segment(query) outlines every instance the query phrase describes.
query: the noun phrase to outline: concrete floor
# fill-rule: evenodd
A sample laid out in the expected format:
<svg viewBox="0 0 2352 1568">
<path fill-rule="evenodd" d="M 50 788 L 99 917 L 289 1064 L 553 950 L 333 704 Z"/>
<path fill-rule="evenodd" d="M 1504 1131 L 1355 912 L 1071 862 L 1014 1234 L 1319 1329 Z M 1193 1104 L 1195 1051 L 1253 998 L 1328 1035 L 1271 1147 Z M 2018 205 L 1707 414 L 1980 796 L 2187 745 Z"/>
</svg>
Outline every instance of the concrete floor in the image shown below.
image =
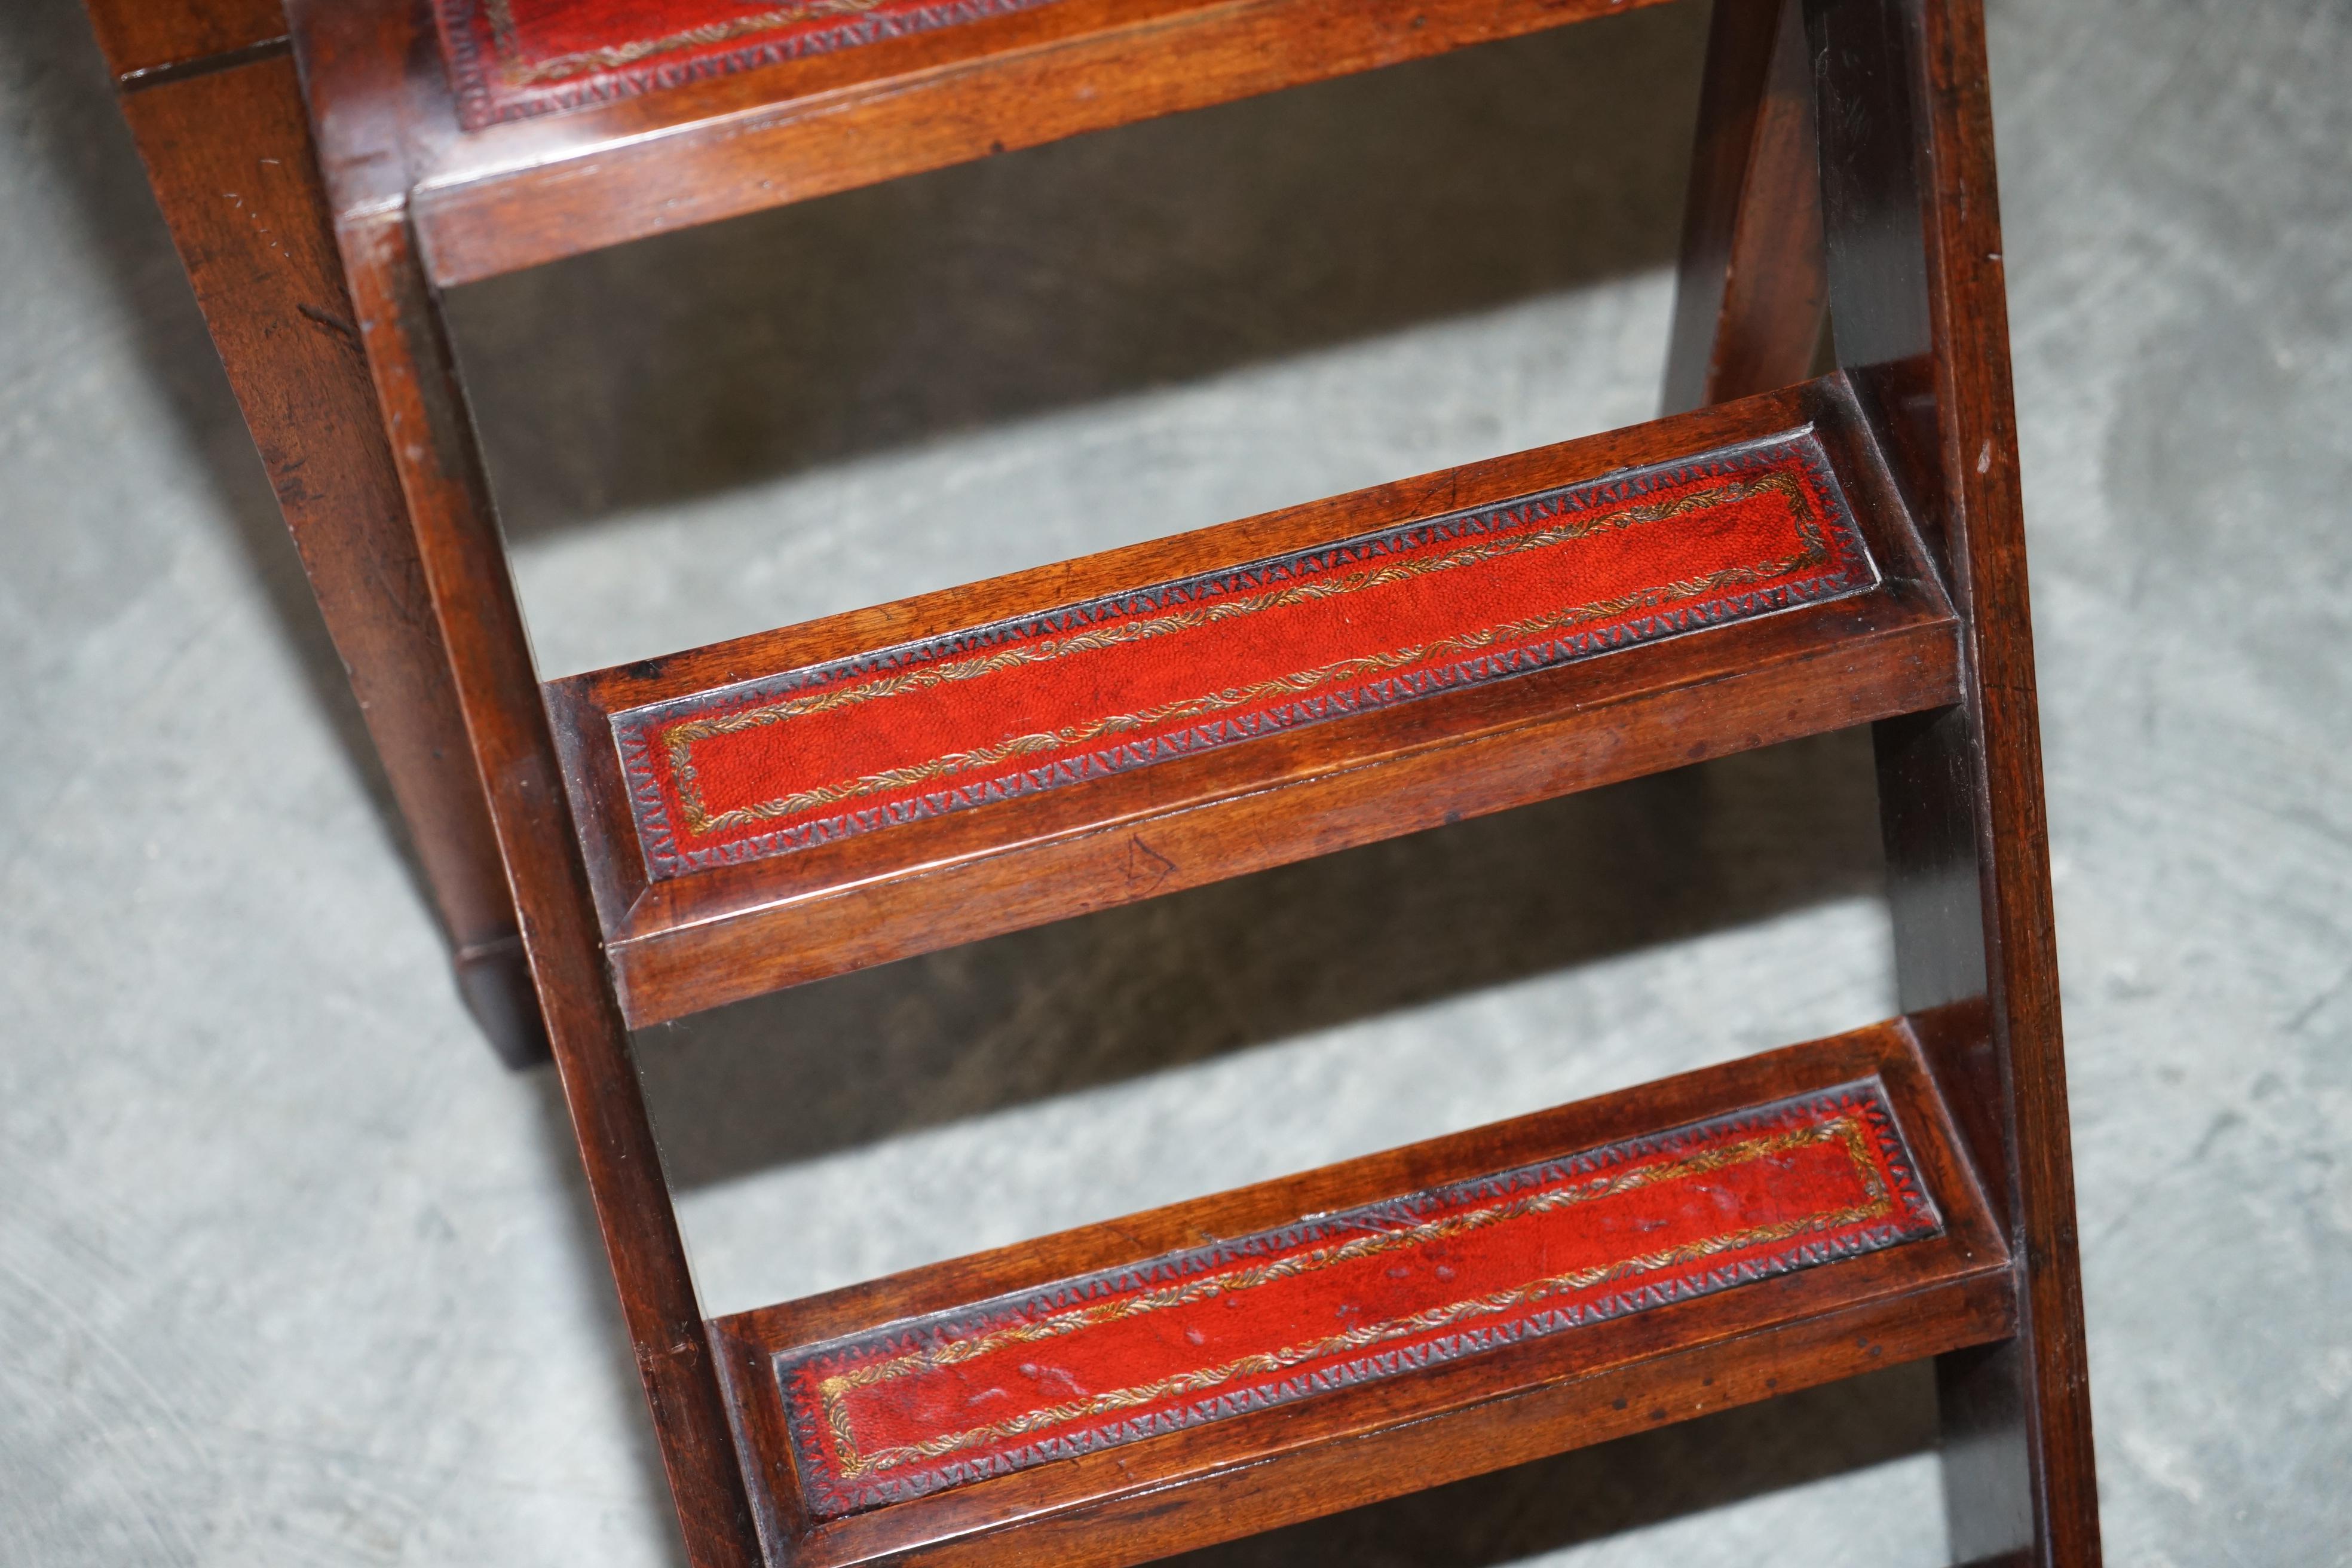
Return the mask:
<svg viewBox="0 0 2352 1568">
<path fill-rule="evenodd" d="M 0 1561 L 12 1564 L 675 1564 L 667 1507 L 550 1081 L 498 1068 L 457 1002 L 355 713 L 69 0 L 0 5 L 0 715 L 15 743 L 0 779 Z M 656 652 L 1645 416 L 1653 406 L 1702 11 L 1687 5 L 928 178 L 483 287 L 457 301 L 543 662 L 559 671 Z M 1991 25 L 2072 1070 L 2100 1475 L 2113 1563 L 2352 1564 L 2352 11 L 2336 0 L 1996 0 Z M 1736 760 L 788 994 L 648 1037 L 643 1057 L 711 1306 L 737 1308 L 1396 1142 L 1874 1018 L 1892 1005 L 1866 742 L 1852 734 Z M 1906 1368 L 1205 1554 L 1202 1565 L 1942 1562 L 1928 1381 Z"/>
</svg>

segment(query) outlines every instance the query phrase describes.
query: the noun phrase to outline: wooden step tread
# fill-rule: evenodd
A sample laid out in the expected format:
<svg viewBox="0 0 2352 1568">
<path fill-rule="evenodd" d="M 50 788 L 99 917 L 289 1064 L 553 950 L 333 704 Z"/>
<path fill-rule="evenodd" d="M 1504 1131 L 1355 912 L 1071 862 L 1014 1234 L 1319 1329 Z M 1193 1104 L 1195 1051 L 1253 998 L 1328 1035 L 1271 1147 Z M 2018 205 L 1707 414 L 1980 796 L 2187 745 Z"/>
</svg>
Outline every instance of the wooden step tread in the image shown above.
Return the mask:
<svg viewBox="0 0 2352 1568">
<path fill-rule="evenodd" d="M 339 213 L 353 216 L 412 195 L 418 234 L 436 282 L 457 284 L 657 233 L 1105 129 L 1636 8 L 1655 0 L 826 0 L 762 6 L 708 0 L 638 0 L 628 5 L 555 0 L 291 0 L 290 22 L 321 130 L 325 168 Z"/>
<path fill-rule="evenodd" d="M 1885 1363 L 2004 1336 L 2013 1317 L 2004 1257 L 1906 1028 L 1898 1023 L 1741 1061 L 1654 1086 L 713 1324 L 732 1401 L 756 1462 L 771 1557 L 808 1564 L 861 1563 L 910 1549 L 1058 1561 L 1052 1541 L 1124 1511 L 1146 1521 L 1093 1547 L 1131 1562 Z"/>
<path fill-rule="evenodd" d="M 1393 706 L 1425 700 L 1682 633 L 1866 592 L 1878 577 L 1813 433 L 1802 431 L 1360 535 L 622 710 L 611 715 L 647 874 L 657 880 L 804 850 Z"/>
<path fill-rule="evenodd" d="M 633 1023 L 647 1023 L 780 985 L 1165 891 L 1689 761 L 1953 700 L 1957 666 L 1949 614 L 1836 383 L 1824 384 L 892 605 L 554 683 L 547 689 L 615 972 Z"/>
</svg>

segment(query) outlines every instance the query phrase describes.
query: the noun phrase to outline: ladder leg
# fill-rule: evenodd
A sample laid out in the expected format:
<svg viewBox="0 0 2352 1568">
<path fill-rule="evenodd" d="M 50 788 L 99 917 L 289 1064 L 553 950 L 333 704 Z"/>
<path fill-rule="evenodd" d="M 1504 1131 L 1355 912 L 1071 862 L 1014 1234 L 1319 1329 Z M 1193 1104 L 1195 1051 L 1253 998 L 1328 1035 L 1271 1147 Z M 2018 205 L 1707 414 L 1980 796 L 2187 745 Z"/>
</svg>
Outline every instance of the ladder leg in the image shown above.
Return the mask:
<svg viewBox="0 0 2352 1568">
<path fill-rule="evenodd" d="M 419 265 L 404 212 L 348 219 L 338 237 L 385 432 L 397 468 L 431 612 L 445 639 L 471 748 L 521 922 L 527 954 L 597 1215 L 694 1568 L 749 1568 L 761 1561 L 731 1429 L 621 1011 L 604 962 L 601 936 L 560 773 L 548 719 L 469 417 L 436 298 Z"/>
<path fill-rule="evenodd" d="M 544 1035 L 484 795 L 471 762 L 446 652 L 432 614 L 339 265 L 293 62 L 283 50 L 218 68 L 173 74 L 124 92 L 123 107 L 245 417 L 267 468 L 330 634 L 344 665 L 451 944 L 467 1000 L 504 1058 L 519 1066 L 545 1057 Z"/>
<path fill-rule="evenodd" d="M 1823 211 L 1837 350 L 1960 610 L 1965 675 L 1958 706 L 1878 724 L 1876 749 L 1901 998 L 1963 1132 L 2019 1268 L 2019 1333 L 2009 1342 L 1938 1359 L 1952 1540 L 1962 1561 L 2093 1568 L 2100 1555 L 2038 728 L 1980 9 L 1977 0 L 1806 0 L 1807 20 L 1822 95 Z"/>
<path fill-rule="evenodd" d="M 1706 60 L 1662 409 L 1671 414 L 1776 389 L 1811 374 L 1826 308 L 1811 64 L 1802 26 L 1801 0 L 1717 0 Z"/>
</svg>

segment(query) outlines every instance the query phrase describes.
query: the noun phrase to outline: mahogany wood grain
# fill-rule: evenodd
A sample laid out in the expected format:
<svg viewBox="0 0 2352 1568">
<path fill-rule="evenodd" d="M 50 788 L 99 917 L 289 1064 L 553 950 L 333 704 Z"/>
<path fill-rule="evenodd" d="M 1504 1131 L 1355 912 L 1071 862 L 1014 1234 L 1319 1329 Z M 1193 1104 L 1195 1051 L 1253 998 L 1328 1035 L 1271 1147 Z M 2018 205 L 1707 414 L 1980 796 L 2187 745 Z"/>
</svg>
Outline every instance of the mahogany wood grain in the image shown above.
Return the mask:
<svg viewBox="0 0 2352 1568">
<path fill-rule="evenodd" d="M 85 0 L 87 8 L 110 69 L 123 86 L 133 86 L 210 59 L 247 55 L 282 42 L 289 34 L 279 0 Z"/>
<path fill-rule="evenodd" d="M 1949 616 L 1885 475 L 1872 466 L 1841 385 L 1834 380 L 800 626 L 551 683 L 547 692 L 625 1013 L 636 1027 L 827 974 L 1168 892 L 1738 750 L 1949 703 L 1958 694 Z M 1803 426 L 1818 431 L 1885 580 L 1873 592 L 1622 650 L 1550 670 L 1297 730 L 1052 791 L 664 882 L 648 881 L 609 723 L 615 710 L 1187 574 Z"/>
<path fill-rule="evenodd" d="M 291 8 L 339 213 L 372 210 L 413 191 L 419 241 L 436 281 L 449 286 L 610 245 L 1067 137 L 1631 9 L 1657 0 L 1074 0 L 469 132 L 460 132 L 425 10 L 413 0 L 295 0 Z"/>
<path fill-rule="evenodd" d="M 122 104 L 167 223 L 385 771 L 453 949 L 467 998 L 502 1055 L 517 1064 L 544 1057 L 543 1037 L 482 789 L 467 756 L 464 721 L 426 598 L 399 484 L 383 436 L 324 204 L 293 65 L 283 56 L 150 82 L 126 94 Z M 122 5 L 105 5 L 93 16 L 125 18 Z M 151 20 L 177 13 L 141 10 Z"/>
<path fill-rule="evenodd" d="M 2092 1568 L 2100 1551 L 2032 644 L 1981 8 L 1968 1 L 1807 0 L 1822 100 L 1824 202 L 1837 351 L 1948 575 L 1966 628 L 1966 696 L 1955 710 L 1883 723 L 1875 737 L 1901 993 L 1980 1169 L 1999 1174 L 1990 1195 L 2021 1270 L 2020 1333 L 2004 1344 L 1946 1357 L 1938 1365 L 1951 1533 L 1961 1556 Z"/>
<path fill-rule="evenodd" d="M 1305 1519 L 1918 1356 L 1997 1341 L 2012 1331 L 2009 1259 L 1907 1030 L 1899 1021 L 1701 1070 L 1599 1099 L 718 1321 L 713 1325 L 751 1459 L 771 1559 L 816 1568 L 879 1562 L 1125 1564 Z M 771 1358 L 793 1347 L 1389 1196 L 1532 1162 L 1875 1074 L 1885 1082 L 1924 1180 L 1944 1212 L 1947 1235 L 1314 1398 L 961 1487 L 813 1527 L 799 1500 Z"/>
<path fill-rule="evenodd" d="M 468 724 L 469 754 L 488 795 L 565 1100 L 694 1568 L 749 1568 L 760 1561 L 711 1354 L 624 1023 L 601 962 L 593 911 L 489 491 L 437 307 L 399 213 L 342 224 L 338 236 L 386 434 L 405 496 L 431 614 L 439 626 Z"/>
<path fill-rule="evenodd" d="M 1827 305 L 1811 60 L 1802 22 L 1802 0 L 1718 0 L 1711 23 L 1666 369 L 1664 408 L 1670 413 L 1748 395 L 1803 379 L 1811 371 Z"/>
</svg>

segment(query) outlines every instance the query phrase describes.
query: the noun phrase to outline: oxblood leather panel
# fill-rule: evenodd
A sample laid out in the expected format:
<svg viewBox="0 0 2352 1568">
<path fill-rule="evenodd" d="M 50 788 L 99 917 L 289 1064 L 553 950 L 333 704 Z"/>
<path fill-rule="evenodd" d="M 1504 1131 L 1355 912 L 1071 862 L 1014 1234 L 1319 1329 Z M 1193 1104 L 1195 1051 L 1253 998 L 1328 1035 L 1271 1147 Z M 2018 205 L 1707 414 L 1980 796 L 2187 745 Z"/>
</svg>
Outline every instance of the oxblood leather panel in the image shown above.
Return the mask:
<svg viewBox="0 0 2352 1568">
<path fill-rule="evenodd" d="M 462 123 L 468 131 L 508 120 L 619 98 L 764 65 L 1049 4 L 1053 0 L 436 0 L 436 13 Z"/>
<path fill-rule="evenodd" d="M 814 1518 L 832 1519 L 956 1486 L 1307 1398 L 1942 1234 L 1937 1205 L 1920 1181 L 1883 1088 L 1875 1079 L 1764 1104 L 1675 1129 L 1331 1214 L 780 1354 L 774 1363 L 803 1495 Z"/>
<path fill-rule="evenodd" d="M 1269 734 L 1512 678 L 1643 642 L 1866 591 L 1878 578 L 1817 440 L 1809 429 L 1467 511 L 1431 518 L 1238 566 L 619 712 L 610 721 L 649 878 L 659 880 L 1087 781 Z"/>
</svg>

